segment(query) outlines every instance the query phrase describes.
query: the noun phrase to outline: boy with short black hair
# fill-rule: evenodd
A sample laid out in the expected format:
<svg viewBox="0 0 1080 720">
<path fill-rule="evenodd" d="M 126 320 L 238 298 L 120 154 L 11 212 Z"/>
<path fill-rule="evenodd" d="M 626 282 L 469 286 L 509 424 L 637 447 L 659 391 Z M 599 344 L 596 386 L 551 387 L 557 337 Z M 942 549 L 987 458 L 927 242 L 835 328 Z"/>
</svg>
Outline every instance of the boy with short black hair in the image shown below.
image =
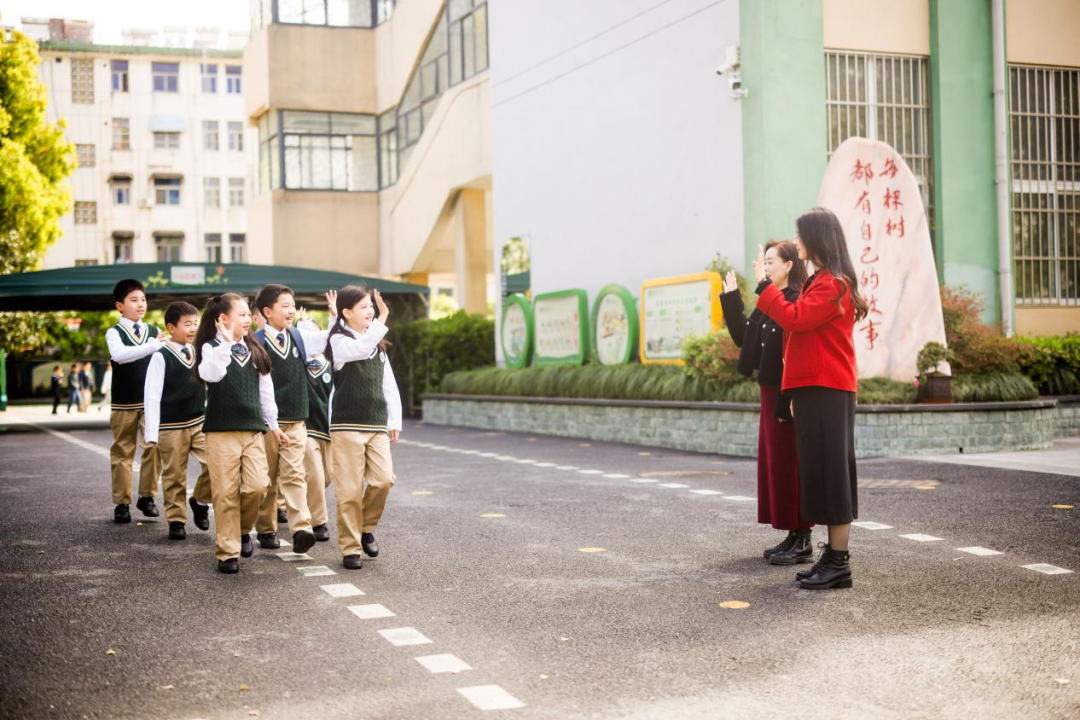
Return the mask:
<svg viewBox="0 0 1080 720">
<path fill-rule="evenodd" d="M 205 414 L 206 389 L 195 370 L 194 342 L 198 326 L 198 310 L 187 302 L 179 301 L 168 305 L 164 317 L 170 339 L 151 357 L 144 385 L 145 438 L 148 445 L 157 444 L 162 467 L 162 490 L 170 540 L 186 539 L 186 513 L 187 469 L 190 455 L 200 463 L 201 469 L 192 497 L 188 499 L 196 526 L 205 532 L 209 527 L 208 516 L 211 490 L 205 452 L 205 439 L 202 429 Z"/>
<path fill-rule="evenodd" d="M 146 290 L 138 280 L 126 279 L 118 282 L 113 289 L 113 299 L 122 319 L 105 334 L 113 370 L 111 415 L 110 422 L 114 439 L 110 452 L 112 467 L 112 494 L 115 505 L 114 520 L 118 523 L 131 523 L 130 508 L 133 486 L 132 467 L 144 420 L 143 410 L 145 375 L 152 355 L 160 349 L 167 336 L 156 328 L 141 322 L 147 310 Z M 149 518 L 159 515 L 154 499 L 160 467 L 157 448 L 144 444 L 140 467 L 138 508 Z"/>
<path fill-rule="evenodd" d="M 77 409 L 80 400 L 79 385 L 79 367 L 77 363 L 73 363 L 67 375 L 67 387 L 68 393 L 67 412 L 70 413 L 72 405 L 75 404 Z"/>
</svg>

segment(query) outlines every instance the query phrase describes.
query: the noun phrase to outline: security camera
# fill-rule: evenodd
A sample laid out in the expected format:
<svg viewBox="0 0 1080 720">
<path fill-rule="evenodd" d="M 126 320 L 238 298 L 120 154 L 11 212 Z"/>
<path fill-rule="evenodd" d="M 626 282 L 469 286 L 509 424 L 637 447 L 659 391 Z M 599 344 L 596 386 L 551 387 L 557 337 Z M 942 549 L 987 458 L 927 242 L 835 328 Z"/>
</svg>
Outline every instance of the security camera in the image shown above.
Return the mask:
<svg viewBox="0 0 1080 720">
<path fill-rule="evenodd" d="M 725 49 L 725 54 L 723 63 L 715 70 L 718 75 L 730 74 L 738 71 L 740 65 L 741 55 L 739 46 L 730 46 Z"/>
<path fill-rule="evenodd" d="M 716 74 L 722 76 L 728 73 L 738 66 L 737 62 L 733 64 L 729 62 L 726 62 L 721 65 L 715 70 Z"/>
<path fill-rule="evenodd" d="M 747 96 L 748 92 L 742 85 L 741 74 L 736 72 L 732 74 L 728 77 L 728 81 L 733 99 L 740 99 Z"/>
</svg>

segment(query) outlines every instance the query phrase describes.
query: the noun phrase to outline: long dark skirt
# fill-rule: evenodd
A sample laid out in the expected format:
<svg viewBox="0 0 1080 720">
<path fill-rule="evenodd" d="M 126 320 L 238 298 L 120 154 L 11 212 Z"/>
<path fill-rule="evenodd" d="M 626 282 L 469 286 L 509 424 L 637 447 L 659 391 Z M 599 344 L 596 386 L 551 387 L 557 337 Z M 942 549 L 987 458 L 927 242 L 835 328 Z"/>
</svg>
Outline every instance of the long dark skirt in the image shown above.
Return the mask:
<svg viewBox="0 0 1080 720">
<path fill-rule="evenodd" d="M 760 386 L 761 402 L 759 431 L 757 482 L 758 486 L 758 522 L 783 530 L 805 529 L 813 526 L 802 520 L 800 512 L 800 494 L 796 434 L 793 423 L 779 421 L 775 415 L 780 388 L 776 386 Z"/>
<path fill-rule="evenodd" d="M 811 522 L 828 525 L 840 525 L 849 523 L 858 516 L 857 487 L 854 435 L 856 397 L 854 393 L 823 387 L 806 387 L 788 391 L 792 395 L 798 448 L 802 519 Z"/>
</svg>

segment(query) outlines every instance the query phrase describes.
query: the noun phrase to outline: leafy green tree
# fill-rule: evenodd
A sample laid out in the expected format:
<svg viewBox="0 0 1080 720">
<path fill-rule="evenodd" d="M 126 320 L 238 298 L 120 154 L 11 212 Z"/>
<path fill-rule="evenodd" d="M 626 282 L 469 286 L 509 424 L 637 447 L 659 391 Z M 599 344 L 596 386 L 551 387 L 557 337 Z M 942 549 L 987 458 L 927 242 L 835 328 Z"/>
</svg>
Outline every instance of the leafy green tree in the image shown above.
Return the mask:
<svg viewBox="0 0 1080 720">
<path fill-rule="evenodd" d="M 45 252 L 61 235 L 60 218 L 71 210 L 70 190 L 65 181 L 76 167 L 74 146 L 63 137 L 64 122 L 48 123 L 46 117 L 46 87 L 38 80 L 37 71 L 40 60 L 35 43 L 21 33 L 13 32 L 7 40 L 0 43 L 0 275 L 33 270 L 39 266 Z M 0 313 L 0 346 L 9 349 L 39 347 L 47 342 L 46 330 L 55 319 L 36 314 Z"/>
</svg>

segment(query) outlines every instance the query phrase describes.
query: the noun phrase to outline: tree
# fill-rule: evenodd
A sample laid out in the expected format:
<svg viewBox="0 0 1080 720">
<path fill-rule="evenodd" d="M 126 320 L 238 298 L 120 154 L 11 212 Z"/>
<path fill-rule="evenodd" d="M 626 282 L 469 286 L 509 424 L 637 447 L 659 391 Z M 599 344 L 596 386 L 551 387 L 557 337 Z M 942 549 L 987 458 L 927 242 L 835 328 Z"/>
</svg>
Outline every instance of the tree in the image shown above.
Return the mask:
<svg viewBox="0 0 1080 720">
<path fill-rule="evenodd" d="M 70 190 L 65 181 L 75 168 L 75 147 L 63 137 L 64 122 L 48 123 L 46 117 L 46 87 L 38 80 L 37 71 L 40 60 L 35 43 L 20 32 L 12 32 L 9 38 L 0 44 L 0 275 L 33 270 L 39 266 L 45 252 L 61 235 L 60 218 L 71 210 Z M 28 346 L 40 346 L 45 340 L 46 323 L 38 317 L 20 313 L 0 313 L 0 347 L 12 349 Z"/>
</svg>

